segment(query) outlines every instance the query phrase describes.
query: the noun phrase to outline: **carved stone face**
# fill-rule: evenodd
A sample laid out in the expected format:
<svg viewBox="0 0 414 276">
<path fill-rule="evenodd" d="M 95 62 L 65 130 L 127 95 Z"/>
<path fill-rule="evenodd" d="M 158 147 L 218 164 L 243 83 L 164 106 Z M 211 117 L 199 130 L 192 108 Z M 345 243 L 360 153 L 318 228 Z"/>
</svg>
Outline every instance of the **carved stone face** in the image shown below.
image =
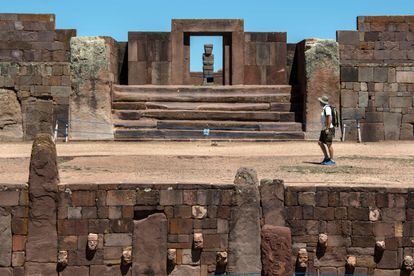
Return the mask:
<svg viewBox="0 0 414 276">
<path fill-rule="evenodd" d="M 176 249 L 168 249 L 167 254 L 168 261 L 172 264 L 174 264 L 175 266 L 176 262 Z"/>
<path fill-rule="evenodd" d="M 216 261 L 217 265 L 221 266 L 225 266 L 226 265 L 228 260 L 227 259 L 228 253 L 225 251 L 220 251 L 222 252 L 217 252 L 216 259 Z"/>
<path fill-rule="evenodd" d="M 414 270 L 414 260 L 412 256 L 405 256 L 403 261 L 403 265 L 404 269 L 410 271 Z"/>
<path fill-rule="evenodd" d="M 211 55 L 213 50 L 213 45 L 211 44 L 208 44 L 204 45 L 204 50 L 206 55 Z"/>
<path fill-rule="evenodd" d="M 386 241 L 376 241 L 375 248 L 377 250 L 382 252 L 383 251 L 386 249 L 385 242 Z"/>
<path fill-rule="evenodd" d="M 327 246 L 328 236 L 325 234 L 319 234 L 318 241 L 321 246 L 325 247 Z"/>
<path fill-rule="evenodd" d="M 194 243 L 194 248 L 197 249 L 202 249 L 203 247 L 203 237 L 202 233 L 194 233 L 193 239 Z"/>
<path fill-rule="evenodd" d="M 68 263 L 68 255 L 67 251 L 59 251 L 58 254 L 58 264 L 62 266 L 66 266 Z"/>
<path fill-rule="evenodd" d="M 91 251 L 96 251 L 98 246 L 98 234 L 90 233 L 88 236 L 88 241 L 87 246 L 88 244 L 88 249 Z"/>
<path fill-rule="evenodd" d="M 127 247 L 126 249 L 125 247 L 122 253 L 122 260 L 125 265 L 130 265 L 132 262 L 132 249 L 131 247 Z"/>
<path fill-rule="evenodd" d="M 357 265 L 356 264 L 357 261 L 355 256 L 348 256 L 347 258 L 347 262 L 345 263 L 349 266 L 347 267 L 353 268 Z"/>
<path fill-rule="evenodd" d="M 299 250 L 297 258 L 297 262 L 300 268 L 306 268 L 309 259 L 307 250 L 304 248 L 303 248 Z"/>
</svg>

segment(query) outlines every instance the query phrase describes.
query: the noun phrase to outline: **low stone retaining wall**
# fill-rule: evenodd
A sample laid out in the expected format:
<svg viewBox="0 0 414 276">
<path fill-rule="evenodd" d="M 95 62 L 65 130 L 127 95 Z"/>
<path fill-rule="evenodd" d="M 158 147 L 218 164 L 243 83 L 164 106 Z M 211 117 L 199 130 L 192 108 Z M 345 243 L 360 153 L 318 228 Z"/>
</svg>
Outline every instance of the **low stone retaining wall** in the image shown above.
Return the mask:
<svg viewBox="0 0 414 276">
<path fill-rule="evenodd" d="M 285 185 L 283 181 L 263 179 L 259 182 L 254 169 L 242 168 L 238 170 L 233 184 L 200 184 L 91 183 L 65 184 L 59 183 L 55 146 L 49 135 L 39 135 L 34 142 L 30 165 L 29 184 L 0 185 L 0 275 L 202 275 L 251 273 L 248 275 L 289 275 L 295 274 L 340 275 L 347 274 L 366 275 L 408 275 L 413 267 L 414 189 L 353 186 Z"/>
</svg>

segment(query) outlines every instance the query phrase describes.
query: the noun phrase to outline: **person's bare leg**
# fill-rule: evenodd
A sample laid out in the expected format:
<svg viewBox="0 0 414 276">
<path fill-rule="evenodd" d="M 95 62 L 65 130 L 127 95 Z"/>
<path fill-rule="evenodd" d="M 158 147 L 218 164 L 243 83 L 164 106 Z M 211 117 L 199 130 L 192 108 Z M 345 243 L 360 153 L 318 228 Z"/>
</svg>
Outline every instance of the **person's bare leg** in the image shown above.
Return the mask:
<svg viewBox="0 0 414 276">
<path fill-rule="evenodd" d="M 324 155 L 324 158 L 327 159 L 329 158 L 326 147 L 325 148 L 325 144 L 323 144 L 323 143 L 319 141 L 318 143 L 321 148 Z"/>
<path fill-rule="evenodd" d="M 334 160 L 334 150 L 332 144 L 330 145 L 328 145 L 328 148 L 331 161 L 332 160 Z"/>
</svg>

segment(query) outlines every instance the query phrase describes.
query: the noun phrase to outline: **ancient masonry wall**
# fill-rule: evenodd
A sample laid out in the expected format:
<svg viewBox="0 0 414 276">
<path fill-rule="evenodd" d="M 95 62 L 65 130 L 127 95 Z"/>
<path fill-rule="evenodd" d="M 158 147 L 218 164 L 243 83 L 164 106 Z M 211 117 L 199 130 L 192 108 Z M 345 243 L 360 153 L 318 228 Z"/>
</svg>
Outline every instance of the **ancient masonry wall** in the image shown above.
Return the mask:
<svg viewBox="0 0 414 276">
<path fill-rule="evenodd" d="M 414 225 L 414 188 L 357 187 L 295 186 L 285 185 L 282 180 L 262 180 L 259 185 L 254 169 L 239 168 L 233 184 L 222 185 L 200 184 L 107 184 L 101 183 L 59 184 L 55 147 L 49 135 L 39 135 L 34 142 L 30 167 L 29 184 L 1 184 L 0 193 L 0 275 L 75 275 L 127 275 L 144 274 L 151 270 L 155 275 L 209 275 L 213 273 L 242 273 L 248 271 L 255 275 L 291 275 L 294 271 L 314 273 L 321 275 L 342 275 L 346 273 L 368 275 L 398 275 L 411 272 L 410 263 L 414 254 L 414 245 L 412 241 Z"/>
<path fill-rule="evenodd" d="M 277 33 L 271 33 L 245 32 L 244 63 L 244 85 L 266 85 L 287 84 L 287 74 L 286 70 L 287 62 L 287 33 L 283 32 Z"/>
<path fill-rule="evenodd" d="M 0 119 L 0 140 L 11 140 L 32 139 L 38 132 L 50 131 L 56 120 L 60 120 L 64 123 L 68 121 L 68 116 L 70 88 L 70 50 L 69 39 L 77 34 L 75 30 L 55 30 L 55 16 L 50 14 L 35 15 L 27 14 L 0 14 Z"/>
<path fill-rule="evenodd" d="M 343 122 L 352 127 L 346 133 L 351 139 L 356 137 L 356 119 L 361 122 L 363 140 L 367 141 L 388 140 L 414 140 L 414 16 L 366 16 L 358 18 L 357 31 L 337 31 L 337 40 L 340 45 L 341 79 L 341 101 Z"/>
</svg>

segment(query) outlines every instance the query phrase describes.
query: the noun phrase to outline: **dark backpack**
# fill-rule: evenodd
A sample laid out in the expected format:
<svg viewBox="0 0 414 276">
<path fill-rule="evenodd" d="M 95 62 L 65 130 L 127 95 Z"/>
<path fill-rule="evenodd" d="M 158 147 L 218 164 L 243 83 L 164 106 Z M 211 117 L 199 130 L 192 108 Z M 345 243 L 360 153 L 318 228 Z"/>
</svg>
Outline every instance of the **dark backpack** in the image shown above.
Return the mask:
<svg viewBox="0 0 414 276">
<path fill-rule="evenodd" d="M 337 108 L 335 106 L 331 106 L 329 105 L 330 109 L 331 107 L 332 119 L 332 124 L 334 127 L 338 127 L 340 126 L 340 122 L 339 115 Z M 326 115 L 325 111 L 324 109 L 325 117 Z"/>
</svg>

